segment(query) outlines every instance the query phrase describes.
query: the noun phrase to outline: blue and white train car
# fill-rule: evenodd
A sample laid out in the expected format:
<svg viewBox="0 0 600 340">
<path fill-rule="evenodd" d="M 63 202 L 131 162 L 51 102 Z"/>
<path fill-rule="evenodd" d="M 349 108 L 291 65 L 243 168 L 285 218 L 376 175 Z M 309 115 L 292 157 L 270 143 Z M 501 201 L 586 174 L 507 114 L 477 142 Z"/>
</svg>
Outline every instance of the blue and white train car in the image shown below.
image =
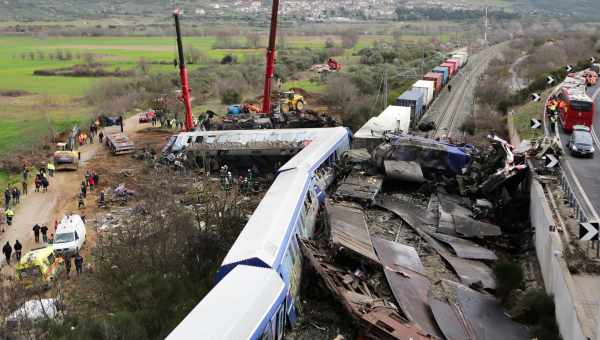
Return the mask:
<svg viewBox="0 0 600 340">
<path fill-rule="evenodd" d="M 296 307 L 299 303 L 299 294 L 302 271 L 302 255 L 300 250 L 298 237 L 308 238 L 313 235 L 322 194 L 330 182 L 333 166 L 350 147 L 350 132 L 344 128 L 329 128 L 325 129 L 310 129 L 313 139 L 297 154 L 279 169 L 278 175 L 228 253 L 217 273 L 217 283 L 213 290 L 223 290 L 222 285 L 231 285 L 231 277 L 239 267 L 249 267 L 270 270 L 281 278 L 284 286 L 283 298 L 277 308 L 271 309 L 259 322 L 254 321 L 259 330 L 233 336 L 226 332 L 231 327 L 199 314 L 190 314 L 177 328 L 172 335 L 177 334 L 173 339 L 198 339 L 198 337 L 175 331 L 182 329 L 200 329 L 221 335 L 209 339 L 254 339 L 255 334 L 270 333 L 269 323 L 281 309 L 292 326 L 297 318 Z M 240 282 L 236 289 L 249 299 L 263 299 L 250 283 Z M 237 304 L 231 304 L 231 300 L 225 299 L 219 308 L 228 309 L 237 309 Z M 194 310 L 206 310 L 205 304 L 212 303 L 207 295 Z M 278 336 L 268 337 L 264 339 L 279 339 L 279 333 L 273 333 Z M 286 322 L 277 320 L 277 324 L 284 326 Z"/>
<path fill-rule="evenodd" d="M 240 340 L 244 339 L 261 340 L 265 339 L 276 340 L 283 339 L 285 323 L 285 283 L 275 271 L 271 269 L 246 266 L 238 266 L 215 287 L 206 296 L 166 338 L 170 340 L 191 339 L 203 340 L 232 339 Z"/>
</svg>

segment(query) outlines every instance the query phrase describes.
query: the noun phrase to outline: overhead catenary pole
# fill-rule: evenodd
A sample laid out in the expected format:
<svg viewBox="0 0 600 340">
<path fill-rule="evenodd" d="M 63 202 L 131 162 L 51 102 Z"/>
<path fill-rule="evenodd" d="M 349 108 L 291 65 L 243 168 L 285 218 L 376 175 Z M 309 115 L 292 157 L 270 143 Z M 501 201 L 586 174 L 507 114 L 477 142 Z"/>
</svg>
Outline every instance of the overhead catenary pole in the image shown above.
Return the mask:
<svg viewBox="0 0 600 340">
<path fill-rule="evenodd" d="M 279 0 L 273 0 L 272 7 L 271 22 L 270 29 L 269 42 L 266 54 L 266 66 L 264 86 L 262 112 L 265 113 L 271 113 L 271 95 L 272 81 L 274 73 L 274 70 L 276 47 L 277 27 Z"/>
<path fill-rule="evenodd" d="M 484 41 L 487 43 L 488 23 L 488 8 L 486 5 L 485 10 L 485 19 L 484 36 Z"/>
<path fill-rule="evenodd" d="M 176 34 L 177 38 L 178 55 L 178 59 L 182 93 L 181 98 L 184 104 L 186 112 L 184 126 L 185 131 L 190 131 L 194 129 L 193 120 L 193 115 L 191 105 L 190 92 L 188 76 L 186 67 L 185 62 L 183 50 L 182 38 L 179 19 L 182 13 L 179 9 L 178 9 L 173 12 L 173 16 L 175 21 Z"/>
</svg>

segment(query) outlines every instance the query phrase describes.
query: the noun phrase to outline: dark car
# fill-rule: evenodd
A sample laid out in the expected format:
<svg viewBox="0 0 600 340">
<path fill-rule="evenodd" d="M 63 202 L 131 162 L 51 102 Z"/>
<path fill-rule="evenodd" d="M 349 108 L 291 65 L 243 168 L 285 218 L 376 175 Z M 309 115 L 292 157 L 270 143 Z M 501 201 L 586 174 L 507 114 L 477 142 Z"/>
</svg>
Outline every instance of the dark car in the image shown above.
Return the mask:
<svg viewBox="0 0 600 340">
<path fill-rule="evenodd" d="M 593 140 L 592 136 L 588 127 L 580 125 L 576 125 L 573 129 L 573 132 L 568 141 L 567 146 L 570 152 L 573 156 L 588 157 L 592 158 L 594 153 Z"/>
</svg>

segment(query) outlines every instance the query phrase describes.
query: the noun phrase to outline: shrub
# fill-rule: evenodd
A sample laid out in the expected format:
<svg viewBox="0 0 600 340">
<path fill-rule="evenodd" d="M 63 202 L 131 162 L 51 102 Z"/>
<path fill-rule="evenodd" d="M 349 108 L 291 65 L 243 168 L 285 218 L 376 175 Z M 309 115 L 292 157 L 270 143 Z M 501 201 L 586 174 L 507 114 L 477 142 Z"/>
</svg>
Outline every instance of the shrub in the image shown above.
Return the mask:
<svg viewBox="0 0 600 340">
<path fill-rule="evenodd" d="M 522 268 L 518 263 L 505 260 L 500 260 L 493 268 L 493 270 L 497 280 L 497 285 L 496 292 L 499 298 L 505 303 L 513 291 L 523 286 L 524 274 Z"/>
<path fill-rule="evenodd" d="M 239 104 L 242 100 L 241 94 L 237 91 L 237 90 L 229 88 L 224 90 L 221 97 L 221 103 L 224 104 L 228 105 L 235 104 Z"/>
</svg>

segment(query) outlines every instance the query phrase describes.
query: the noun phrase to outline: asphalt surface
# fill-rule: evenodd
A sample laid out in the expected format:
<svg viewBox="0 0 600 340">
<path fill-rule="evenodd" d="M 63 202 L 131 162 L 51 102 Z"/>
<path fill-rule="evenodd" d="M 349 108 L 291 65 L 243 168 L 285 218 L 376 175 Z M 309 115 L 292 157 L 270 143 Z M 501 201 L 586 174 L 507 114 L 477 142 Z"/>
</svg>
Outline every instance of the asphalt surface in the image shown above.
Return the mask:
<svg viewBox="0 0 600 340">
<path fill-rule="evenodd" d="M 597 154 L 600 149 L 600 141 L 598 133 L 600 130 L 600 85 L 588 88 L 588 95 L 594 99 L 595 103 L 595 111 L 593 125 L 594 148 L 597 150 L 594 158 L 585 158 L 575 157 L 570 154 L 566 145 L 570 136 L 564 133 L 563 129 L 559 128 L 560 139 L 565 151 L 563 165 L 566 175 L 574 190 L 578 200 L 589 219 L 600 219 L 598 213 L 600 210 L 600 155 Z"/>
</svg>

